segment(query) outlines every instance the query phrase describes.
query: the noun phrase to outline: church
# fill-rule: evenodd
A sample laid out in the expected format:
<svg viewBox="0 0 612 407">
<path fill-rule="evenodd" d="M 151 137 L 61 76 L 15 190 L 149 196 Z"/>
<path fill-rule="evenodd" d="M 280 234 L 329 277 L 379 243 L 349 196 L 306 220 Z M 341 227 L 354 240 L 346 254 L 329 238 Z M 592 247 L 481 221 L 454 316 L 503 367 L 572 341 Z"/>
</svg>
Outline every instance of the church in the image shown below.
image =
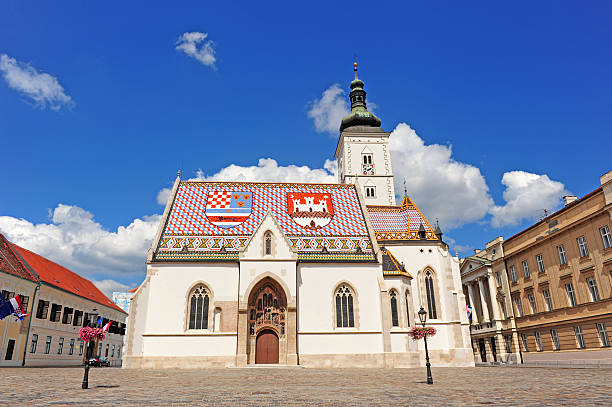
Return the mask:
<svg viewBox="0 0 612 407">
<path fill-rule="evenodd" d="M 474 361 L 457 257 L 452 256 L 437 224 L 435 229 L 405 193 L 400 206 L 396 202 L 388 133 L 381 128 L 381 119 L 367 110 L 364 83 L 358 77 L 354 63 L 355 78 L 350 85 L 351 112 L 342 120 L 336 152 L 339 184 L 227 182 L 204 182 L 175 180 L 156 235 L 147 254 L 147 276 L 131 299 L 124 368 L 179 368 L 238 367 L 259 364 L 296 365 L 308 367 L 416 367 L 425 365 L 424 342 L 410 339 L 409 328 L 419 324 L 418 311 L 422 306 L 427 312 L 427 324 L 438 332 L 427 340 L 432 366 L 474 366 Z"/>
</svg>

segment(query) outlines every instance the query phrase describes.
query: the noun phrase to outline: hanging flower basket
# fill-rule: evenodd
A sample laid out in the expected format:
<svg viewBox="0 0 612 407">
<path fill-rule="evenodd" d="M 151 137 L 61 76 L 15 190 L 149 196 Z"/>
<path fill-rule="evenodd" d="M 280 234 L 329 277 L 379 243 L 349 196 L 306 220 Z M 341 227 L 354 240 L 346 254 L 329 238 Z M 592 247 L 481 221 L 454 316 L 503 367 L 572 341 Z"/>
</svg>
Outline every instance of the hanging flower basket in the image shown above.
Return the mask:
<svg viewBox="0 0 612 407">
<path fill-rule="evenodd" d="M 432 327 L 418 327 L 414 326 L 416 327 L 411 327 L 409 334 L 413 340 L 418 340 L 422 339 L 426 336 L 430 337 L 435 335 L 436 333 L 436 329 Z"/>
<path fill-rule="evenodd" d="M 105 334 L 103 330 L 100 328 L 82 327 L 84 328 L 80 328 L 79 332 L 79 336 L 83 341 L 87 341 L 96 340 L 96 339 L 101 340 L 105 338 Z"/>
</svg>

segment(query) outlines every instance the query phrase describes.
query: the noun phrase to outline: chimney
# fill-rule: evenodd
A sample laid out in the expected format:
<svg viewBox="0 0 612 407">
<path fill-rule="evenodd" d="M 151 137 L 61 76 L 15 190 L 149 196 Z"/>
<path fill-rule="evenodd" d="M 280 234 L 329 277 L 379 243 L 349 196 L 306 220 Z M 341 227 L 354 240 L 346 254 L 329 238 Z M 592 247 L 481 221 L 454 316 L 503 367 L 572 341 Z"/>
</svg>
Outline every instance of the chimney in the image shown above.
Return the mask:
<svg viewBox="0 0 612 407">
<path fill-rule="evenodd" d="M 567 196 L 563 196 L 564 204 L 566 206 L 567 206 L 577 200 L 577 196 L 569 195 Z"/>
</svg>

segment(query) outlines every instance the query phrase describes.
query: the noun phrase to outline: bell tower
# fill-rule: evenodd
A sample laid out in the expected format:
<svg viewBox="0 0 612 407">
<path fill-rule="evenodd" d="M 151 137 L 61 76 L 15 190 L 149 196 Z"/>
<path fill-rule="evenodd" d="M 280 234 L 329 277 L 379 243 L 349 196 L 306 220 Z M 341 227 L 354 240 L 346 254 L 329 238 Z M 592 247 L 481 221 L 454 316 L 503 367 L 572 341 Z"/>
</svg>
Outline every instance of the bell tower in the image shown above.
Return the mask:
<svg viewBox="0 0 612 407">
<path fill-rule="evenodd" d="M 367 205 L 396 205 L 390 152 L 388 142 L 389 134 L 381 128 L 381 120 L 375 115 L 367 110 L 366 95 L 364 88 L 364 82 L 358 78 L 357 69 L 357 61 L 354 65 L 355 78 L 350 85 L 351 91 L 349 95 L 351 104 L 351 112 L 341 120 L 340 137 L 335 154 L 338 164 L 339 183 L 358 183 Z"/>
</svg>

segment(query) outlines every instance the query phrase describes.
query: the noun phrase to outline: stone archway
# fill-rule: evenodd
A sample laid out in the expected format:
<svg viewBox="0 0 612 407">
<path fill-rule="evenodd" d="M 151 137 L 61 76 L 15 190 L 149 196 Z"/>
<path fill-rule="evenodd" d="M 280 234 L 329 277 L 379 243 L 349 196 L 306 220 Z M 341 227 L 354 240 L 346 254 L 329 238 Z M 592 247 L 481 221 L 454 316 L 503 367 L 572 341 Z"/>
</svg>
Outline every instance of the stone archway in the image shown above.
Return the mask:
<svg viewBox="0 0 612 407">
<path fill-rule="evenodd" d="M 270 278 L 263 278 L 252 290 L 248 298 L 247 329 L 247 363 L 286 363 L 287 357 L 287 301 L 284 291 L 277 282 Z"/>
</svg>

